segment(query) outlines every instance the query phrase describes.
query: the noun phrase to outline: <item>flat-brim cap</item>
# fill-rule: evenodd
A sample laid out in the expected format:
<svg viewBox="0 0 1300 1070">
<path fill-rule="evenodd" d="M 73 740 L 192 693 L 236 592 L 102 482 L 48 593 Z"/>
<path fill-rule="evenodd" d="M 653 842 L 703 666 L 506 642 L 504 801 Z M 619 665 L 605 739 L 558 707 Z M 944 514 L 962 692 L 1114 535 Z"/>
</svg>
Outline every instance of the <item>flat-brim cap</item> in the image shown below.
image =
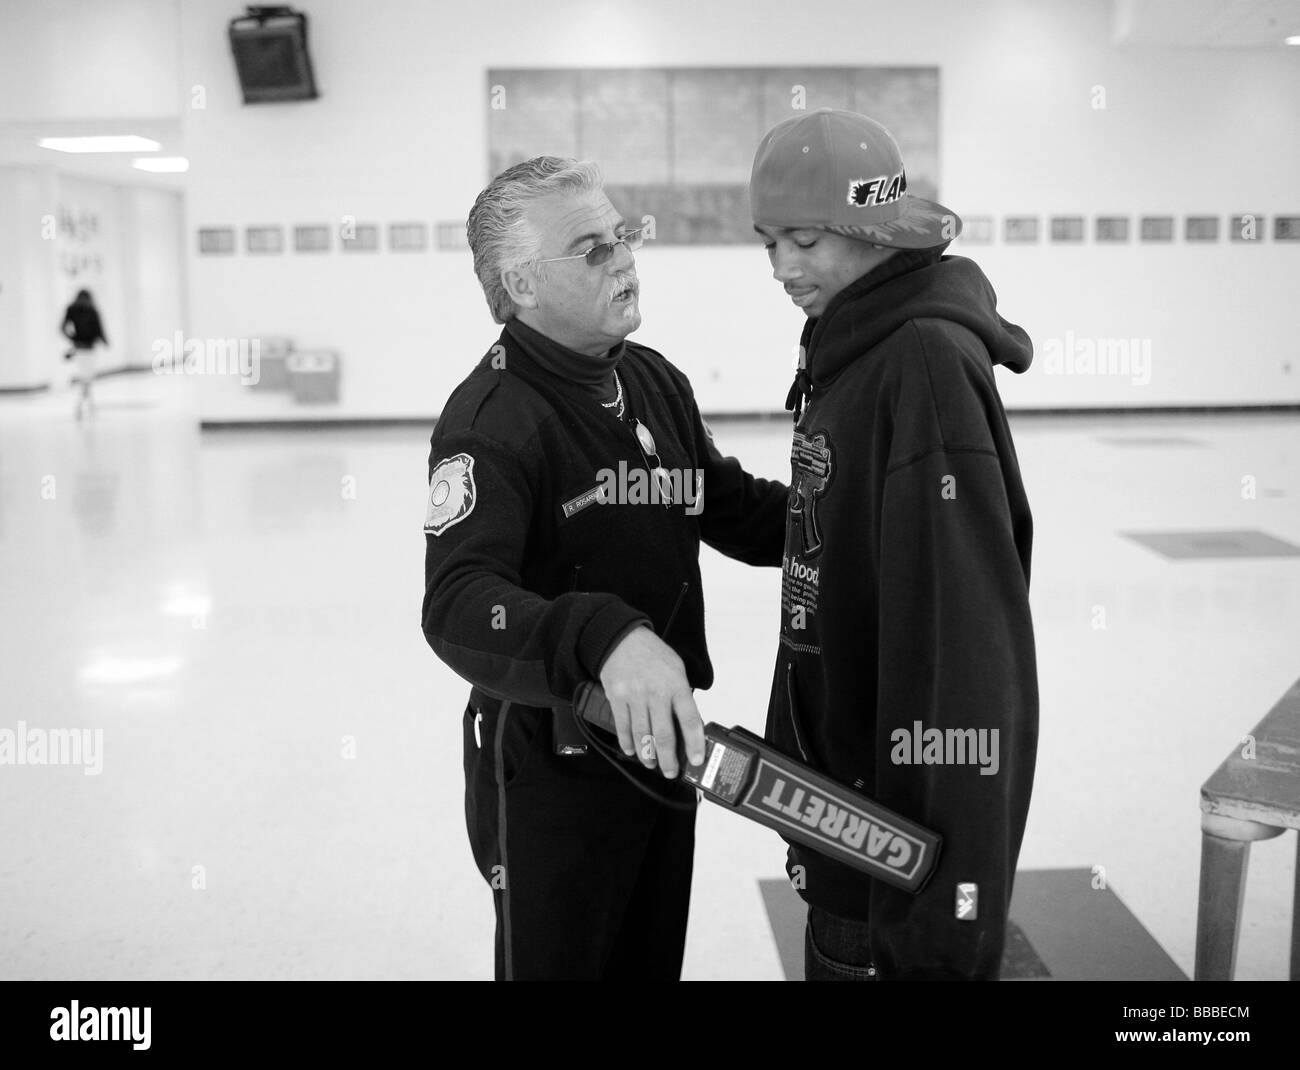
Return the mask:
<svg viewBox="0 0 1300 1070">
<path fill-rule="evenodd" d="M 826 229 L 884 246 L 907 249 L 923 249 L 945 244 L 961 234 L 961 221 L 957 214 L 935 202 L 908 193 L 906 176 L 897 142 L 882 124 L 855 112 L 824 108 L 779 122 L 763 138 L 755 155 L 750 184 L 751 211 L 754 223 L 773 227 Z"/>
</svg>

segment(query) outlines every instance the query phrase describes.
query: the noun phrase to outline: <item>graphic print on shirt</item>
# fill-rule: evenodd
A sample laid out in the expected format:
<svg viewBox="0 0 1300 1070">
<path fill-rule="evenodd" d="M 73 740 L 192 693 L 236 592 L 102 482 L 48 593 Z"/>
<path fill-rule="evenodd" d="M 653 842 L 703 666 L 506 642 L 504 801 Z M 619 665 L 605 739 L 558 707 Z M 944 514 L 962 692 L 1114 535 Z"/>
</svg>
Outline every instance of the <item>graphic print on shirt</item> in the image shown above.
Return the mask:
<svg viewBox="0 0 1300 1070">
<path fill-rule="evenodd" d="M 824 542 L 818 519 L 818 506 L 833 475 L 833 448 L 825 432 L 807 435 L 796 428 L 791 453 L 792 475 L 790 487 L 786 549 L 782 562 L 782 604 L 785 617 L 782 640 L 785 645 L 816 654 L 821 650 L 814 642 L 802 640 L 801 635 L 814 636 L 811 618 L 818 611 L 820 567 L 812 562 L 821 552 Z"/>
<path fill-rule="evenodd" d="M 824 431 L 809 436 L 796 429 L 794 433 L 791 456 L 792 474 L 789 498 L 791 515 L 799 528 L 799 547 L 790 546 L 804 558 L 816 557 L 821 551 L 823 544 L 820 528 L 817 522 L 817 505 L 832 477 L 832 447 Z"/>
<path fill-rule="evenodd" d="M 423 531 L 438 536 L 450 527 L 464 519 L 472 512 L 476 501 L 476 490 L 473 474 L 474 460 L 471 455 L 460 453 L 438 462 L 430 478 L 429 497 Z"/>
</svg>

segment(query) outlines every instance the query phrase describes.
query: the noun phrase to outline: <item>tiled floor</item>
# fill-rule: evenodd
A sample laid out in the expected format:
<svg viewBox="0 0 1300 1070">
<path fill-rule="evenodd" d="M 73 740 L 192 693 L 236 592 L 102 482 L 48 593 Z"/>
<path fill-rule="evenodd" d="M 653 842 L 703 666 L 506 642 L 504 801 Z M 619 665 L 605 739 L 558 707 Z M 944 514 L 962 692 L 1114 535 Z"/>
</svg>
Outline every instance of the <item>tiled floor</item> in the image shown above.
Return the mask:
<svg viewBox="0 0 1300 1070">
<path fill-rule="evenodd" d="M 1019 870 L 1010 909 L 1000 977 L 1005 981 L 1046 980 L 1098 980 L 1183 981 L 1188 979 L 1126 907 L 1116 892 L 1097 878 L 1090 869 Z M 771 879 L 760 882 L 787 981 L 804 979 L 804 935 L 807 910 L 786 879 Z"/>
<path fill-rule="evenodd" d="M 101 773 L 74 766 L 0 765 L 0 978 L 453 978 L 491 975 L 491 906 L 464 839 L 458 717 L 466 687 L 431 655 L 419 631 L 427 430 L 199 433 L 181 380 L 126 375 L 100 383 L 101 410 L 93 424 L 77 426 L 70 394 L 0 400 L 0 731 L 83 728 L 102 732 Z M 1036 523 L 1033 592 L 1043 710 L 1039 771 L 1020 869 L 1104 871 L 1106 882 L 1184 974 L 1192 972 L 1199 848 L 1198 786 L 1300 673 L 1300 557 L 1165 558 L 1121 533 L 1249 531 L 1300 544 L 1300 420 L 1293 416 L 1016 419 L 1012 424 Z M 781 876 L 783 851 L 771 833 L 707 806 L 701 814 L 686 977 L 783 978 L 760 881 Z M 712 650 L 720 682 L 700 703 L 709 719 L 761 729 L 777 619 L 777 572 L 749 570 L 708 551 L 704 559 Z M 1255 845 L 1245 901 L 1238 978 L 1285 977 L 1295 842 L 1291 836 Z M 718 440 L 761 474 L 786 474 L 787 425 L 716 423 Z"/>
</svg>

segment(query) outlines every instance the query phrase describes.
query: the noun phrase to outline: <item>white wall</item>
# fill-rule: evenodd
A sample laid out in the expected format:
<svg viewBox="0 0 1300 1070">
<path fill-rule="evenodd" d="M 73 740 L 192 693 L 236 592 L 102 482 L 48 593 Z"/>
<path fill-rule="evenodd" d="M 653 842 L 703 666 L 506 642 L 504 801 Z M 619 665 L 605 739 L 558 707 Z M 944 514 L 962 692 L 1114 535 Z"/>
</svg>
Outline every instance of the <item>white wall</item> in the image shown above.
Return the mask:
<svg viewBox="0 0 1300 1070">
<path fill-rule="evenodd" d="M 1090 2 L 979 3 L 939 0 L 902 5 L 840 0 L 622 3 L 504 0 L 488 5 L 399 0 L 370 4 L 323 0 L 310 3 L 311 47 L 323 99 L 305 104 L 242 107 L 224 29 L 232 11 L 226 0 L 181 0 L 181 84 L 206 88 L 206 108 L 185 114 L 185 140 L 192 162 L 185 205 L 192 335 L 220 337 L 289 333 L 303 346 L 330 345 L 344 353 L 343 404 L 324 415 L 431 415 L 496 334 L 464 253 L 196 257 L 195 231 L 201 225 L 236 224 L 269 223 L 462 219 L 486 178 L 486 68 L 499 66 L 770 65 L 938 65 L 941 70 L 941 198 L 960 214 L 1077 213 L 1145 214 L 1300 213 L 1300 140 L 1294 137 L 1300 89 L 1300 51 L 1116 49 L 1110 45 L 1110 5 Z M 1040 364 L 1026 376 L 999 375 L 1009 406 L 1287 403 L 1300 400 L 1300 354 L 1290 306 L 1300 278 L 1300 245 L 1184 245 L 968 246 L 993 280 L 1005 316 L 1024 325 L 1041 347 L 1051 337 L 1150 339 L 1152 382 L 1140 387 L 1126 377 L 1049 376 Z M 777 289 L 758 248 L 651 247 L 638 254 L 645 321 L 636 338 L 661 349 L 691 375 L 706 411 L 780 408 L 801 318 Z M 212 384 L 203 409 L 208 417 L 269 412 L 227 382 Z M 1098 85 L 1105 87 L 1107 108 L 1092 108 Z"/>
<path fill-rule="evenodd" d="M 125 236 L 123 274 L 125 285 L 125 333 L 129 350 L 126 362 L 135 367 L 152 365 L 154 342 L 170 337 L 187 322 L 182 198 L 177 194 L 134 186 L 121 191 Z"/>
<path fill-rule="evenodd" d="M 137 118 L 174 116 L 180 108 L 179 77 L 179 12 L 177 0 L 0 0 L 0 122 Z"/>
<path fill-rule="evenodd" d="M 55 175 L 50 169 L 0 167 L 0 387 L 19 388 L 40 387 L 49 381 L 53 352 L 59 344 L 58 319 L 53 320 L 57 294 L 52 243 L 42 241 L 39 220 L 54 199 Z"/>
</svg>

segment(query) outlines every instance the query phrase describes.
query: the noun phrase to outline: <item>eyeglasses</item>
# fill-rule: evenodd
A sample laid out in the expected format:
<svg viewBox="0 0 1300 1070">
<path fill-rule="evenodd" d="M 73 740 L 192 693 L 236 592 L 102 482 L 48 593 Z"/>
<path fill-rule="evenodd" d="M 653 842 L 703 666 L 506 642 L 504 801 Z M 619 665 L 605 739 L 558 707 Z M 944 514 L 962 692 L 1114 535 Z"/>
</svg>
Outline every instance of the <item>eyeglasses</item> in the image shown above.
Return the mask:
<svg viewBox="0 0 1300 1070">
<path fill-rule="evenodd" d="M 571 256 L 539 259 L 533 263 L 540 263 L 579 259 L 585 259 L 589 266 L 598 267 L 608 262 L 613 255 L 616 247 L 621 244 L 625 245 L 629 251 L 635 251 L 643 245 L 644 233 L 642 227 L 628 232 L 613 241 L 595 245 L 584 253 Z"/>
<path fill-rule="evenodd" d="M 673 504 L 672 485 L 668 472 L 663 468 L 652 434 L 646 425 L 636 418 L 629 418 L 642 453 L 658 485 L 665 509 Z"/>
</svg>

